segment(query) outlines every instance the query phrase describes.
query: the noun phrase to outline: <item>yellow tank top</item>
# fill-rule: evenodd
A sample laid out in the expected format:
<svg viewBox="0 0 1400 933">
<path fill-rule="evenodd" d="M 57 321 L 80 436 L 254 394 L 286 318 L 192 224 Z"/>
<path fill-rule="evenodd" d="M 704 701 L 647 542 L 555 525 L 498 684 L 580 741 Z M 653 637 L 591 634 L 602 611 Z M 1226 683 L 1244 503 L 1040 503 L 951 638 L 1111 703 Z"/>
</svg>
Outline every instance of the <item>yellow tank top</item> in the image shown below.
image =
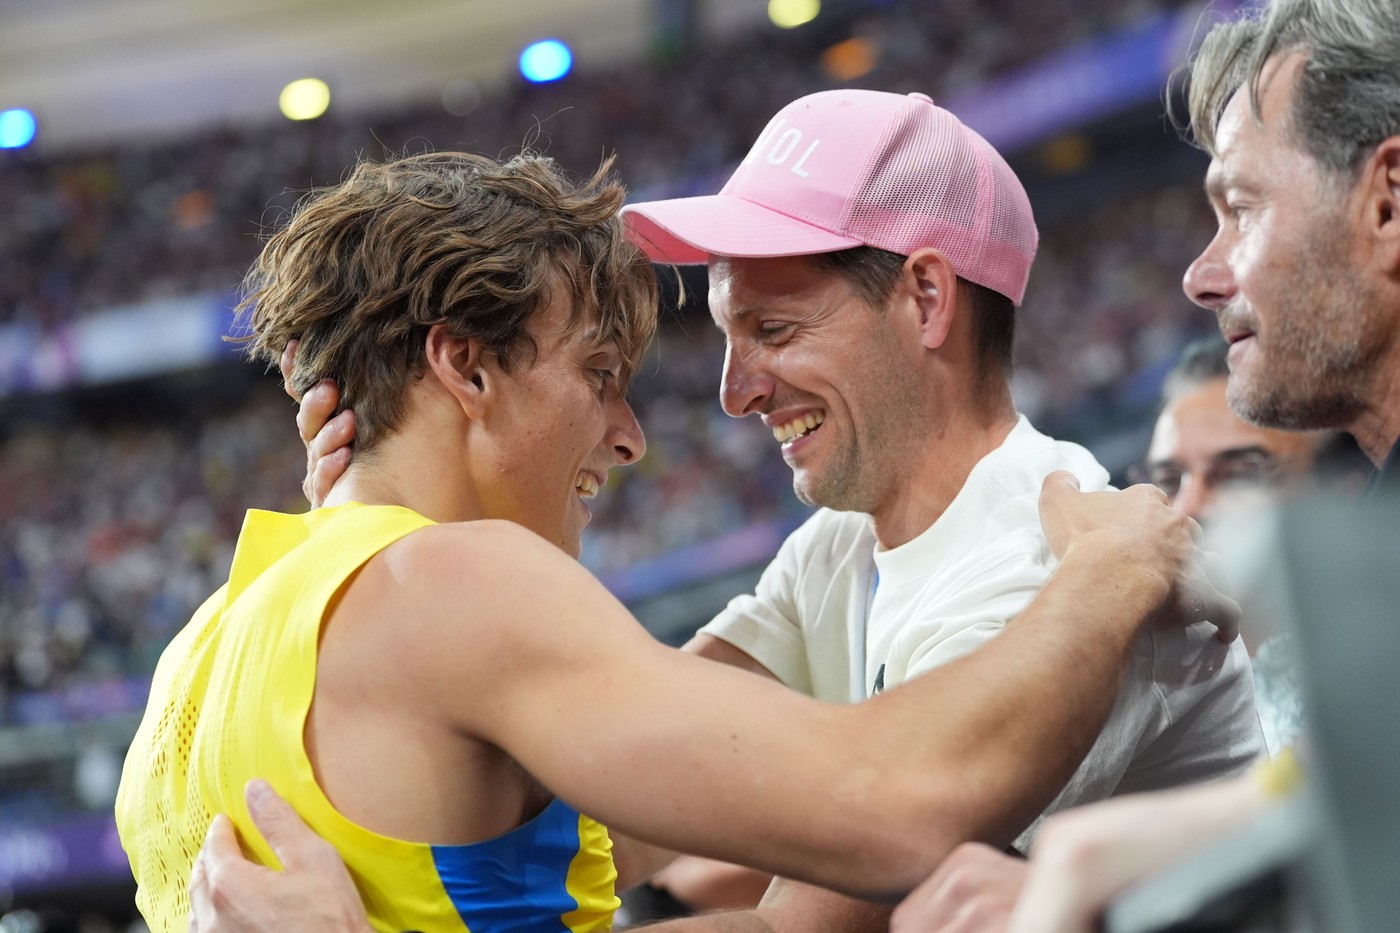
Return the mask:
<svg viewBox="0 0 1400 933">
<path fill-rule="evenodd" d="M 228 583 L 207 601 L 161 655 L 145 715 L 125 761 L 116 810 L 119 833 L 138 885 L 137 904 L 154 933 L 186 930 L 189 905 L 186 889 L 191 868 L 215 812 L 228 813 L 256 861 L 279 868 L 273 853 L 252 824 L 242 794 L 247 780 L 265 777 L 344 858 L 377 930 L 466 931 L 473 933 L 597 933 L 611 929 L 616 875 L 607 830 L 557 799 L 532 820 L 501 837 L 470 845 L 438 846 L 387 838 L 357 825 L 338 813 L 318 786 L 302 740 L 314 689 L 319 631 L 327 605 L 344 582 L 380 549 L 431 522 L 406 508 L 349 504 L 299 516 L 250 510 L 240 535 Z"/>
</svg>

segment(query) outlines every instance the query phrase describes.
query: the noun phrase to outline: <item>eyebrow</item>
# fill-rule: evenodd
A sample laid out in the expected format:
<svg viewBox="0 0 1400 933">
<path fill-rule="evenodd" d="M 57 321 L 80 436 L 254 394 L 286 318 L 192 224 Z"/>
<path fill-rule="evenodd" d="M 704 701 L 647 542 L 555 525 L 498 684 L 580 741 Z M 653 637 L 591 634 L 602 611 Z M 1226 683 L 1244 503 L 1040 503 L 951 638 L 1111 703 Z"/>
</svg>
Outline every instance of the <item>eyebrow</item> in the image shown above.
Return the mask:
<svg viewBox="0 0 1400 933">
<path fill-rule="evenodd" d="M 594 324 L 582 331 L 581 342 L 595 352 L 600 352 L 610 349 L 620 354 L 621 350 L 617 345 L 617 337 L 605 337 L 604 329 L 600 325 Z"/>
<path fill-rule="evenodd" d="M 1271 459 L 1277 459 L 1277 455 L 1272 451 L 1260 445 L 1253 445 L 1245 447 L 1231 448 L 1221 452 L 1212 459 L 1216 462 L 1228 462 L 1262 456 Z"/>
<path fill-rule="evenodd" d="M 729 320 L 737 324 L 743 323 L 756 314 L 760 313 L 760 309 L 750 307 L 746 307 L 734 312 L 729 315 Z M 724 331 L 724 326 L 718 318 L 712 314 L 711 320 L 715 327 L 722 332 Z"/>
<path fill-rule="evenodd" d="M 1229 448 L 1216 454 L 1209 459 L 1212 464 L 1233 462 L 1262 456 L 1271 459 L 1279 459 L 1276 453 L 1260 445 L 1249 445 L 1251 446 Z M 1181 468 L 1185 465 L 1179 458 L 1169 457 L 1151 461 L 1147 465 L 1154 468 L 1169 466 Z"/>
<path fill-rule="evenodd" d="M 1207 171 L 1204 183 L 1204 188 L 1207 198 L 1213 201 L 1226 201 L 1226 191 L 1233 189 L 1249 194 L 1256 194 L 1258 190 L 1256 186 L 1244 182 L 1234 173 L 1227 169 L 1218 169 L 1213 166 Z"/>
<path fill-rule="evenodd" d="M 1207 198 L 1212 201 L 1224 201 L 1228 189 L 1239 186 L 1238 180 L 1233 173 L 1227 169 L 1219 167 L 1219 163 L 1213 163 L 1206 173 L 1203 186 Z"/>
</svg>

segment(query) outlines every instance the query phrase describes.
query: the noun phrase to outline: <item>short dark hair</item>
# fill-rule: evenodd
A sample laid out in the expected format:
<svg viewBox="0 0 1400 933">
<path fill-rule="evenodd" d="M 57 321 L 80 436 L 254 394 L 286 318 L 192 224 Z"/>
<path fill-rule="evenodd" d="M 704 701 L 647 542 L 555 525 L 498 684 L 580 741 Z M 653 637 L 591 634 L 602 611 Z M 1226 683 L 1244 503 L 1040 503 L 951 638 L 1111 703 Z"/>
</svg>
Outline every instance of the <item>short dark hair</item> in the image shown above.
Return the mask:
<svg viewBox="0 0 1400 933">
<path fill-rule="evenodd" d="M 868 246 L 860 246 L 839 251 L 812 254 L 807 258 L 821 271 L 831 273 L 843 278 L 862 299 L 875 308 L 883 308 L 901 275 L 906 256 L 890 251 Z"/>
<path fill-rule="evenodd" d="M 979 363 L 979 379 L 986 379 L 991 372 L 1008 377 L 1012 369 L 1015 320 L 1015 306 L 1011 299 L 990 289 L 959 277 L 959 287 L 968 291 L 975 347 Z M 907 256 L 868 245 L 832 252 L 812 254 L 807 258 L 819 269 L 843 277 L 862 299 L 876 309 L 884 306 L 898 281 Z"/>
<path fill-rule="evenodd" d="M 1220 379 L 1227 379 L 1229 375 L 1228 358 L 1228 344 L 1217 335 L 1195 340 L 1186 346 L 1164 380 L 1162 395 L 1164 405 L 1185 392 Z"/>
<path fill-rule="evenodd" d="M 1011 376 L 1014 360 L 1015 305 L 1012 299 L 984 286 L 959 278 L 959 285 L 969 291 L 969 304 L 971 308 L 975 345 L 982 367 L 983 379 L 994 370 L 1005 376 Z"/>
</svg>

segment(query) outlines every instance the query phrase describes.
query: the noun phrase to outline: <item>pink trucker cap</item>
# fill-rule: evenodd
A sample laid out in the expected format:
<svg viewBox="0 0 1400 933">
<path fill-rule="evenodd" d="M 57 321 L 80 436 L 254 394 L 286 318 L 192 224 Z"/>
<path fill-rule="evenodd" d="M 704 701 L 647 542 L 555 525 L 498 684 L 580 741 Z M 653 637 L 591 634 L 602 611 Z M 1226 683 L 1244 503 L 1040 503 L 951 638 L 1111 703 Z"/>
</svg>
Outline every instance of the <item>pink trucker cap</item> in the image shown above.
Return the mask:
<svg viewBox="0 0 1400 933">
<path fill-rule="evenodd" d="M 808 95 L 786 106 L 774 117 L 718 195 L 638 203 L 622 209 L 630 237 L 653 261 L 677 264 L 705 263 L 711 255 L 758 258 L 822 253 L 866 245 L 906 255 L 922 247 L 935 247 L 948 257 L 958 275 L 1021 303 L 1039 239 L 1028 197 L 1009 165 L 984 139 L 922 93 L 905 95 L 865 90 L 835 90 Z"/>
</svg>

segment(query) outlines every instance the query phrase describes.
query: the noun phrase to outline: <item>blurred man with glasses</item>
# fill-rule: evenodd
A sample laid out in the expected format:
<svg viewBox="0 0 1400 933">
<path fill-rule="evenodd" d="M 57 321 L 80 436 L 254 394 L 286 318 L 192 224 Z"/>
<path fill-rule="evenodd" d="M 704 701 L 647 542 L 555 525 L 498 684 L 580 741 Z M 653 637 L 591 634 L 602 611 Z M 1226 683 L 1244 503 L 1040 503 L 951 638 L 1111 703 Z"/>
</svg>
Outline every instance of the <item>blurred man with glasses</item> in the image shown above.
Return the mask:
<svg viewBox="0 0 1400 933">
<path fill-rule="evenodd" d="M 1332 431 L 1293 432 L 1249 424 L 1232 411 L 1225 396 L 1229 374 L 1226 343 L 1213 336 L 1188 345 L 1164 382 L 1162 408 L 1155 424 L 1145 463 L 1129 471 L 1129 479 L 1158 486 L 1173 505 L 1203 524 L 1209 542 L 1231 515 L 1271 505 L 1317 485 L 1349 485 L 1359 493 L 1372 466 L 1350 435 Z M 1296 681 L 1290 638 L 1275 635 L 1268 619 L 1245 617 L 1241 634 L 1253 660 L 1256 701 L 1268 751 L 1272 756 L 1296 739 L 1303 726 L 1302 704 Z M 1216 539 L 1216 548 L 1228 546 Z"/>
<path fill-rule="evenodd" d="M 1257 426 L 1240 419 L 1230 408 L 1225 397 L 1228 377 L 1227 345 L 1213 337 L 1189 345 L 1165 381 L 1161 411 L 1155 425 L 1145 463 L 1128 471 L 1133 483 L 1150 483 L 1165 492 L 1173 505 L 1205 524 L 1222 511 L 1241 508 L 1289 493 L 1314 476 L 1326 482 L 1352 477 L 1363 483 L 1369 465 L 1349 436 L 1327 431 L 1299 433 Z"/>
</svg>

